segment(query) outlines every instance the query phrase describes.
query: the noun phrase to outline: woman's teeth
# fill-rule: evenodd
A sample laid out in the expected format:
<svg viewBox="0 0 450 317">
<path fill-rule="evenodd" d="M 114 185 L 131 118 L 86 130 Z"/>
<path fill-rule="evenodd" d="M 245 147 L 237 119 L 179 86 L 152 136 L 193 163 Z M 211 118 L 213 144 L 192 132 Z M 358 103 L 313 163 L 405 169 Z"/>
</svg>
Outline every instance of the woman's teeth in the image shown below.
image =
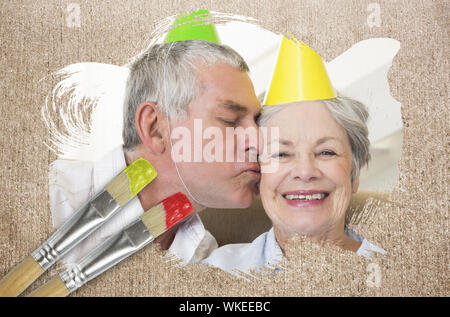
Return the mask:
<svg viewBox="0 0 450 317">
<path fill-rule="evenodd" d="M 320 200 L 325 198 L 327 194 L 325 193 L 317 193 L 319 194 L 307 195 L 286 195 L 285 198 L 289 200 Z"/>
</svg>

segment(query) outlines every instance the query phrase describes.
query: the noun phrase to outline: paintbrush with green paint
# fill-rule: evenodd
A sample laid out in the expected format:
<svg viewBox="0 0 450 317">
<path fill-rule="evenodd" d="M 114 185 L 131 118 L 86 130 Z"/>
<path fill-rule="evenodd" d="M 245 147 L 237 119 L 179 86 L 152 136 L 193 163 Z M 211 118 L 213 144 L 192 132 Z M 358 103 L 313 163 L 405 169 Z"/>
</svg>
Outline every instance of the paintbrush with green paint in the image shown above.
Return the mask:
<svg viewBox="0 0 450 317">
<path fill-rule="evenodd" d="M 84 205 L 68 220 L 45 242 L 29 256 L 11 270 L 0 282 L 0 296 L 17 296 L 38 278 L 38 277 L 90 234 L 106 222 L 122 207 L 134 197 L 148 184 L 157 176 L 156 172 L 152 165 L 144 159 L 139 158 L 123 170 L 105 186 L 103 190 L 92 198 Z"/>
</svg>

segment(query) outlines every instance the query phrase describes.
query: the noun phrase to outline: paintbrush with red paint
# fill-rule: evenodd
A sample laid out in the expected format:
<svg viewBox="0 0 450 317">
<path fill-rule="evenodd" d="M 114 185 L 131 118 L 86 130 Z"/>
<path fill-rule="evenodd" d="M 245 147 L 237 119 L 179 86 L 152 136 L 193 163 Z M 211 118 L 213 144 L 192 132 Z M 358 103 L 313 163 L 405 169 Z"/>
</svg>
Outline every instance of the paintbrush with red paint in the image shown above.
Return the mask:
<svg viewBox="0 0 450 317">
<path fill-rule="evenodd" d="M 133 254 L 151 242 L 156 238 L 177 224 L 184 220 L 193 213 L 193 209 L 192 205 L 186 196 L 181 193 L 176 193 L 162 201 L 147 211 L 137 220 L 120 232 L 110 238 L 87 255 L 71 268 L 60 274 L 41 287 L 34 291 L 28 296 L 35 297 L 63 297 L 68 295 L 89 281 L 127 257 Z"/>
</svg>

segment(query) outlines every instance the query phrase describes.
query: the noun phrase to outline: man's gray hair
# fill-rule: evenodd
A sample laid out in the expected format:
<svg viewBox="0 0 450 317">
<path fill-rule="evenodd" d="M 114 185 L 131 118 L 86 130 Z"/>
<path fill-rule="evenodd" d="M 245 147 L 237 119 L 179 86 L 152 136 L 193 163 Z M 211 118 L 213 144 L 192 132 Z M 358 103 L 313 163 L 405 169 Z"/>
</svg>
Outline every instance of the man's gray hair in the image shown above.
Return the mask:
<svg viewBox="0 0 450 317">
<path fill-rule="evenodd" d="M 212 65 L 222 63 L 227 64 L 241 71 L 248 72 L 249 68 L 243 58 L 230 47 L 200 40 L 190 40 L 159 44 L 153 44 L 129 64 L 130 72 L 127 80 L 124 103 L 124 117 L 123 134 L 124 148 L 129 150 L 141 143 L 135 124 L 135 114 L 138 107 L 142 102 L 153 102 L 157 104 L 159 110 L 167 115 L 169 119 L 174 120 L 187 116 L 188 104 L 197 97 L 200 91 L 200 84 L 198 78 L 198 67 L 202 64 Z"/>
<path fill-rule="evenodd" d="M 365 105 L 358 101 L 347 97 L 339 96 L 337 98 L 321 100 L 327 107 L 335 120 L 343 127 L 347 134 L 352 151 L 352 162 L 351 181 L 353 185 L 358 176 L 361 168 L 368 164 L 371 158 L 370 151 L 370 142 L 368 136 L 367 122 L 369 115 L 369 113 Z M 268 122 L 270 118 L 283 109 L 284 109 L 285 105 L 277 105 L 264 107 L 258 120 L 258 125 L 263 126 Z"/>
</svg>

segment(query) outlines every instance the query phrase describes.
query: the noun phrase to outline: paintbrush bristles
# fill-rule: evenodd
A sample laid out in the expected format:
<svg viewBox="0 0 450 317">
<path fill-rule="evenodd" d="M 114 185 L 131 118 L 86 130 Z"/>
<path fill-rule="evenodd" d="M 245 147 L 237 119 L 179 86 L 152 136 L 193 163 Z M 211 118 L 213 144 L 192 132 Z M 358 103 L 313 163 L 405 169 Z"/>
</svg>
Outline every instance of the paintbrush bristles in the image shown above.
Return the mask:
<svg viewBox="0 0 450 317">
<path fill-rule="evenodd" d="M 149 210 L 142 215 L 141 218 L 142 221 L 148 229 L 154 238 L 155 238 L 166 231 L 166 212 L 163 204 L 160 203 Z"/>
<path fill-rule="evenodd" d="M 105 186 L 105 190 L 111 195 L 120 206 L 124 206 L 134 195 L 131 192 L 129 179 L 126 173 L 123 170 L 119 175 L 115 177 L 112 181 Z"/>
<path fill-rule="evenodd" d="M 139 158 L 128 166 L 104 188 L 109 192 L 119 205 L 123 206 L 136 195 L 157 176 L 156 170 L 154 168 L 148 161 L 142 158 Z"/>
</svg>

